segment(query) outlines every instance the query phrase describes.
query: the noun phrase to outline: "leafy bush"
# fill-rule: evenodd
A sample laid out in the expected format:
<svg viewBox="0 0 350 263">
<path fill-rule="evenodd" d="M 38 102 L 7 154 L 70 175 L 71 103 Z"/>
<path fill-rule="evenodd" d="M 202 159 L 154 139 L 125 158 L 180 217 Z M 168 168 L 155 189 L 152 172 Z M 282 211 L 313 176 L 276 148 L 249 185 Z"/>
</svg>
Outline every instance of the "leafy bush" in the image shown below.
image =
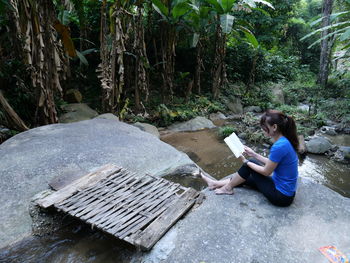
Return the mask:
<svg viewBox="0 0 350 263">
<path fill-rule="evenodd" d="M 227 125 L 229 126 L 224 126 L 219 128 L 218 133 L 219 137 L 223 139 L 224 138 L 225 138 L 230 135 L 234 132 L 236 132 L 236 130 L 233 126 Z"/>
</svg>

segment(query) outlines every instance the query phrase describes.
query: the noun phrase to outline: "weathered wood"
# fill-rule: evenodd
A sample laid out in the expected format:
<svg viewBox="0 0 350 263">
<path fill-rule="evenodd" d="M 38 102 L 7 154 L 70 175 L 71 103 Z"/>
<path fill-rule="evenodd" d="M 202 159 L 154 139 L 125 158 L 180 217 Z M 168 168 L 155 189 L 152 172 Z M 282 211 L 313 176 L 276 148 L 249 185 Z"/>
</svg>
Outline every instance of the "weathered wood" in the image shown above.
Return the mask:
<svg viewBox="0 0 350 263">
<path fill-rule="evenodd" d="M 9 118 L 8 118 L 10 123 L 7 124 L 11 126 L 9 128 L 20 131 L 25 131 L 29 129 L 24 122 L 13 109 L 7 101 L 3 94 L 1 90 L 0 91 L 0 104 L 4 110 L 7 114 Z"/>
<path fill-rule="evenodd" d="M 195 201 L 195 199 L 198 195 L 198 192 L 192 189 L 188 189 L 174 205 L 170 207 L 159 217 L 143 231 L 138 235 L 134 241 L 135 245 L 139 246 L 143 250 L 149 250 L 164 234 L 170 227 L 174 225 L 177 220 L 187 211 L 191 208 Z"/>
<path fill-rule="evenodd" d="M 45 198 L 37 200 L 36 202 L 40 207 L 46 208 L 71 196 L 76 192 L 81 189 L 83 189 L 95 184 L 95 183 L 108 176 L 120 170 L 121 168 L 111 164 L 109 164 L 104 166 L 96 171 L 76 180 L 76 181 L 60 190 L 50 195 Z"/>
<path fill-rule="evenodd" d="M 147 175 L 141 177 L 135 174 L 130 173 L 126 170 L 113 165 L 106 165 L 97 171 L 87 175 L 47 197 L 38 201 L 39 205 L 46 207 L 53 205 L 58 209 L 86 222 L 103 231 L 126 241 L 143 249 L 150 249 L 169 228 L 194 204 L 195 200 L 199 193 L 195 190 L 183 187 L 180 185 L 155 176 Z"/>
</svg>

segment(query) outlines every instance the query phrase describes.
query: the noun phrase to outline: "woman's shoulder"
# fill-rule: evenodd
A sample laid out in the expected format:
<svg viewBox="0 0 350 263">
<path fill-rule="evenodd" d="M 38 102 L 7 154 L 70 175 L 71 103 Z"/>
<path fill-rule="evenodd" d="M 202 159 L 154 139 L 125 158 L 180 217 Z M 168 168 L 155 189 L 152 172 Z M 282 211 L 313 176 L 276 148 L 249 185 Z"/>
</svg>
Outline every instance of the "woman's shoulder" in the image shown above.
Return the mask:
<svg viewBox="0 0 350 263">
<path fill-rule="evenodd" d="M 288 147 L 292 147 L 291 143 L 289 141 L 286 137 L 283 136 L 277 140 L 272 146 L 272 148 L 276 149 Z"/>
</svg>

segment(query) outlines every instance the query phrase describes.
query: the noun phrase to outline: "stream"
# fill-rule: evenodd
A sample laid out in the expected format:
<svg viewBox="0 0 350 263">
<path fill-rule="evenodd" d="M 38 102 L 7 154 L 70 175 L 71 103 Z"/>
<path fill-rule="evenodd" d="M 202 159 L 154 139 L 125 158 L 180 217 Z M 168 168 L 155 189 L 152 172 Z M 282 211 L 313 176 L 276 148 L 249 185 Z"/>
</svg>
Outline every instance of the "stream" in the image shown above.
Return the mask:
<svg viewBox="0 0 350 263">
<path fill-rule="evenodd" d="M 65 228 L 51 235 L 43 237 L 30 237 L 24 240 L 17 245 L 0 250 L 0 262 L 44 262 L 85 263 L 89 262 L 100 263 L 107 263 L 111 262 L 118 263 L 130 262 L 135 256 L 136 251 L 133 247 L 121 241 L 115 239 L 78 222 L 73 220 L 73 222 Z M 211 175 L 217 179 L 220 179 L 234 172 L 240 167 L 241 163 L 234 158 L 231 152 L 224 142 L 218 140 L 217 132 L 214 128 L 213 130 L 203 130 L 195 132 L 182 132 L 164 135 L 161 139 L 166 142 L 172 145 L 179 150 L 188 154 L 190 158 Z M 309 178 L 318 183 L 323 184 L 346 197 L 350 197 L 350 166 L 332 161 L 323 156 L 309 154 L 305 159 L 300 162 L 299 169 L 300 176 Z M 198 190 L 204 189 L 207 186 L 197 177 L 179 174 L 179 175 L 164 178 L 177 182 L 187 187 L 192 187 Z M 333 143 L 346 146 L 350 146 L 350 135 L 330 137 Z M 269 149 L 260 149 L 266 156 Z"/>
</svg>

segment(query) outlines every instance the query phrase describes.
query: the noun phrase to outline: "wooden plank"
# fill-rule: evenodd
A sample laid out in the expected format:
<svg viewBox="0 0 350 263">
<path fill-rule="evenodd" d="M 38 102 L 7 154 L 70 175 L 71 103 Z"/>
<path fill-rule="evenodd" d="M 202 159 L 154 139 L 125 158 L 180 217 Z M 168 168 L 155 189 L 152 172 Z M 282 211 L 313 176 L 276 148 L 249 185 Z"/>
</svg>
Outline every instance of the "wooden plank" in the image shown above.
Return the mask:
<svg viewBox="0 0 350 263">
<path fill-rule="evenodd" d="M 96 212 L 90 212 L 90 213 L 83 216 L 82 217 L 83 221 L 91 218 L 92 221 L 95 220 L 97 221 L 101 216 L 105 216 L 107 215 L 103 214 L 113 207 L 118 207 L 118 204 L 121 204 L 119 203 L 125 200 L 123 199 L 118 199 L 121 196 L 116 194 L 115 195 L 111 195 L 109 198 L 98 204 L 96 204 L 95 211 Z M 141 189 L 137 189 L 132 193 L 134 194 L 129 196 L 130 199 L 134 197 L 134 196 L 138 196 L 137 198 L 141 199 L 145 192 L 150 188 L 158 183 L 157 181 L 151 181 L 152 179 L 149 180 L 150 184 L 145 187 Z M 143 195 L 139 194 L 143 193 Z M 116 199 L 118 200 L 114 201 Z M 125 203 L 122 204 L 125 205 Z"/>
<path fill-rule="evenodd" d="M 163 195 L 159 198 L 154 199 L 149 202 L 149 200 L 143 202 L 142 206 L 137 208 L 137 209 L 127 211 L 128 213 L 121 216 L 118 216 L 112 220 L 108 220 L 113 222 L 114 223 L 105 226 L 105 229 L 112 229 L 113 232 L 116 233 L 120 230 L 120 227 L 131 218 L 136 215 L 141 211 L 148 208 L 152 208 L 163 202 L 163 201 L 167 199 L 175 193 L 167 191 L 164 195 Z"/>
<path fill-rule="evenodd" d="M 134 194 L 138 196 L 132 200 L 132 203 L 136 202 L 138 206 L 144 204 L 148 199 L 147 194 L 149 194 L 152 192 L 146 191 L 142 193 L 138 192 L 134 192 L 136 193 Z M 118 210 L 122 209 L 123 210 L 119 212 L 123 212 L 130 208 L 130 206 L 128 206 L 124 203 L 121 203 L 122 207 L 115 205 L 115 208 L 114 208 L 107 213 L 108 216 L 112 214 L 113 214 L 114 217 L 118 216 L 120 213 L 115 213 L 116 210 Z M 106 223 L 106 220 L 99 220 L 97 217 L 97 222 L 95 223 L 102 223 L 105 225 L 108 223 L 112 222 L 116 222 L 113 218 L 106 219 L 108 220 Z M 160 194 L 163 194 L 167 192 L 166 188 L 158 187 L 156 188 L 160 189 Z M 120 201 L 124 201 L 124 199 L 122 200 L 119 199 L 118 202 L 119 205 Z M 163 182 L 159 182 L 160 183 L 159 185 L 163 184 Z M 153 187 L 151 190 L 155 190 Z M 143 200 L 141 201 L 139 203 L 139 200 Z M 106 215 L 102 216 L 105 217 L 105 216 Z"/>
<path fill-rule="evenodd" d="M 80 204 L 74 211 L 75 212 L 72 211 L 72 215 L 79 217 L 89 212 L 90 208 L 90 206 L 95 205 L 97 205 L 102 202 L 107 198 L 111 196 L 113 196 L 113 194 L 107 192 L 106 195 L 99 195 L 89 196 L 86 200 L 85 202 L 81 203 Z M 139 182 L 140 182 L 141 179 L 129 178 L 133 180 L 135 180 L 129 185 L 121 185 L 116 187 L 118 188 L 114 189 L 120 188 L 121 191 L 119 192 L 124 192 L 128 190 L 131 187 Z M 69 209 L 69 211 L 73 210 L 74 209 Z"/>
<path fill-rule="evenodd" d="M 50 207 L 50 206 L 63 200 L 71 196 L 76 192 L 81 189 L 83 189 L 93 185 L 97 182 L 120 170 L 121 168 L 111 164 L 109 164 L 104 166 L 96 171 L 80 178 L 71 184 L 56 192 L 50 195 L 45 198 L 37 200 L 36 203 L 40 206 L 44 208 Z"/>
<path fill-rule="evenodd" d="M 186 191 L 174 205 L 169 207 L 166 211 L 153 222 L 140 234 L 135 238 L 134 244 L 138 246 L 143 250 L 148 250 L 163 236 L 166 231 L 168 231 L 183 214 L 189 210 L 194 203 L 195 199 L 198 194 L 198 192 L 191 188 Z"/>
<path fill-rule="evenodd" d="M 96 187 L 90 187 L 83 190 L 85 191 L 81 191 L 66 199 L 56 205 L 58 207 L 66 207 L 70 206 L 71 208 L 70 209 L 66 209 L 66 211 L 69 211 L 79 207 L 83 206 L 85 201 L 86 201 L 90 198 L 89 193 L 96 193 L 98 194 L 103 188 L 103 191 L 107 194 L 113 194 L 109 192 L 111 188 L 110 186 L 115 187 L 115 185 L 114 181 L 110 181 L 108 177 L 108 180 L 106 180 L 102 183 L 95 186 Z M 129 173 L 131 174 L 126 174 L 126 176 L 127 180 L 123 182 L 129 182 L 133 180 L 136 180 L 134 176 L 135 174 Z M 118 184 L 118 188 L 121 188 L 125 185 L 121 184 Z"/>
</svg>

